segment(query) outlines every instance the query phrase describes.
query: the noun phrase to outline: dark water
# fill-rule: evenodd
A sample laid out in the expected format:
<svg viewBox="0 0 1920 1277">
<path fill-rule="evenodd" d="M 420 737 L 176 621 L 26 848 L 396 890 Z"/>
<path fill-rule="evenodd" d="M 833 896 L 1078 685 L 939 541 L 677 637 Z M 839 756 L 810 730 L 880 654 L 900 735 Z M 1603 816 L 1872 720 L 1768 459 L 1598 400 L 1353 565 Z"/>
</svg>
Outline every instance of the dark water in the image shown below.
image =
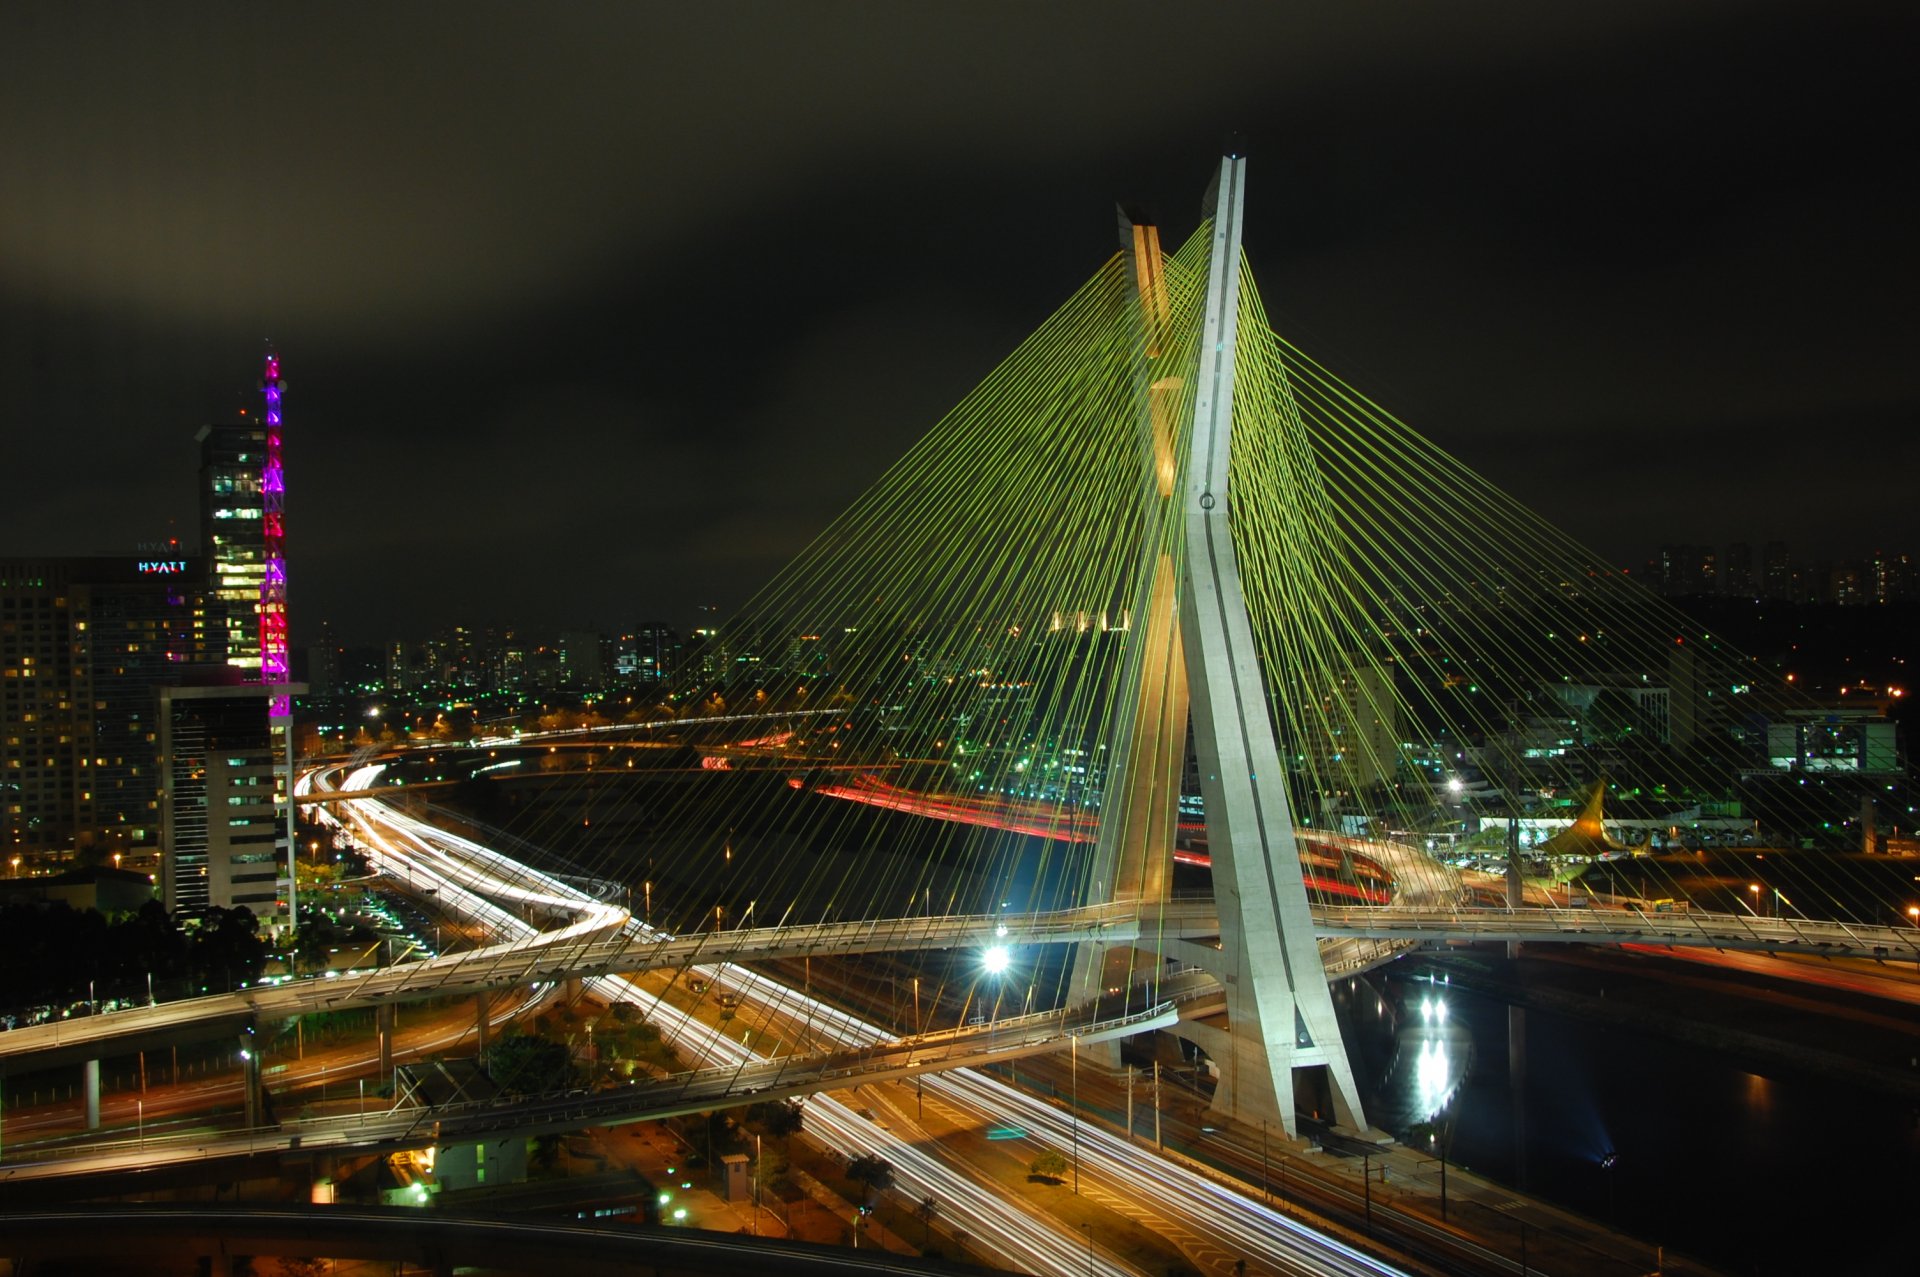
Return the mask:
<svg viewBox="0 0 1920 1277">
<path fill-rule="evenodd" d="M 1731 1055 L 1534 1009 L 1512 1017 L 1504 999 L 1425 979 L 1425 969 L 1405 962 L 1340 988 L 1371 1119 L 1396 1134 L 1435 1113 L 1451 1130 L 1450 1161 L 1603 1221 L 1612 1218 L 1627 1233 L 1680 1250 L 1734 1274 L 1843 1273 L 1920 1273 L 1920 1126 L 1913 1103 L 1797 1074 L 1762 1075 Z M 1516 1089 L 1509 1063 L 1510 1028 L 1525 1041 L 1524 1086 Z M 1610 1172 L 1600 1164 L 1610 1150 L 1618 1156 Z"/>
</svg>

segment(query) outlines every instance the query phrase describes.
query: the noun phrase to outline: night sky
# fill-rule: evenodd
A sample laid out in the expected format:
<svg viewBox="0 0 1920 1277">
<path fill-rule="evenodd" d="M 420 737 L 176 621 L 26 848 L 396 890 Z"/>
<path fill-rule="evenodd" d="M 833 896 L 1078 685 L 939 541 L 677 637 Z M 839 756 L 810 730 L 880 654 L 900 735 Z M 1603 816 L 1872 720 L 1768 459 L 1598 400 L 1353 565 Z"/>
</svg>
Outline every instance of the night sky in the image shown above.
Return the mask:
<svg viewBox="0 0 1920 1277">
<path fill-rule="evenodd" d="M 1115 250 L 1115 199 L 1147 207 L 1178 243 L 1231 129 L 1251 156 L 1248 250 L 1275 325 L 1337 372 L 1606 554 L 1637 564 L 1660 541 L 1784 538 L 1808 555 L 1920 548 L 1911 495 L 1920 466 L 1912 4 L 1129 4 L 91 5 L 29 1 L 0 9 L 0 553 L 131 553 L 137 541 L 196 534 L 194 430 L 252 404 L 264 337 L 285 361 L 292 618 L 297 643 L 328 618 L 349 642 L 422 634 L 453 620 L 531 630 L 693 622 L 697 603 L 736 607 Z"/>
</svg>

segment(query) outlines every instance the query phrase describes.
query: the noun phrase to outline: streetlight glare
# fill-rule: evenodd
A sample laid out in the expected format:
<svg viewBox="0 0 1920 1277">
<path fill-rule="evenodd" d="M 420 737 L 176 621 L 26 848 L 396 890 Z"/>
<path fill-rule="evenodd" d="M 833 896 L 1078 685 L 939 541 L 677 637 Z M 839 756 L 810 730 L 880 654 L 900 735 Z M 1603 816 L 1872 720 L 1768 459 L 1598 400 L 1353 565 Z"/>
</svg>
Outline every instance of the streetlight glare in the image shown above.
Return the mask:
<svg viewBox="0 0 1920 1277">
<path fill-rule="evenodd" d="M 1005 972 L 1010 964 L 1010 953 L 1007 947 L 996 945 L 985 950 L 982 956 L 982 966 L 987 973 L 997 975 Z"/>
</svg>

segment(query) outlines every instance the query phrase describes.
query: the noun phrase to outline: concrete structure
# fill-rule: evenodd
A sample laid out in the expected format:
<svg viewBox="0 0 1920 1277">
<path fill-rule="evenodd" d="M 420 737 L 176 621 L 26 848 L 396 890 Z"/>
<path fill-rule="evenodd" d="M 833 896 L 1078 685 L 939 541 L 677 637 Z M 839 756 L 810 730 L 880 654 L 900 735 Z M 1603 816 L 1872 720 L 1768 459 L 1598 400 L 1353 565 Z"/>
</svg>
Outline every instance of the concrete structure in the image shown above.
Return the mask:
<svg viewBox="0 0 1920 1277">
<path fill-rule="evenodd" d="M 164 787 L 162 799 L 163 900 L 170 911 L 194 914 L 210 908 L 246 907 L 266 921 L 285 921 L 293 837 L 290 793 L 291 743 L 288 725 L 268 719 L 267 702 L 282 689 L 258 684 L 225 682 L 160 690 L 160 753 Z"/>
<path fill-rule="evenodd" d="M 38 903 L 63 902 L 77 910 L 96 910 L 106 915 L 136 911 L 154 897 L 154 882 L 146 873 L 108 867 L 90 867 L 53 875 L 0 879 L 0 906 L 29 902 Z"/>
<path fill-rule="evenodd" d="M 1219 977 L 1226 991 L 1229 1029 L 1211 1041 L 1201 1041 L 1222 1071 L 1213 1106 L 1245 1122 L 1276 1122 L 1292 1135 L 1298 1108 L 1358 1130 L 1367 1126 L 1327 984 L 1294 836 L 1294 824 L 1232 538 L 1229 478 L 1246 160 L 1229 154 L 1221 165 L 1182 510 L 1186 554 L 1180 592 L 1180 621 L 1220 927 L 1220 948 L 1183 944 L 1179 952 Z"/>
<path fill-rule="evenodd" d="M 1768 760 L 1773 769 L 1796 772 L 1894 776 L 1901 773 L 1896 724 L 1885 716 L 1876 705 L 1834 706 L 1775 715 L 1767 724 Z"/>
<path fill-rule="evenodd" d="M 171 543 L 159 543 L 125 556 L 0 558 L 0 836 L 7 855 L 94 849 L 101 855 L 159 843 L 157 687 L 192 666 L 217 663 L 224 654 L 221 614 L 205 589 L 203 565 Z"/>
</svg>

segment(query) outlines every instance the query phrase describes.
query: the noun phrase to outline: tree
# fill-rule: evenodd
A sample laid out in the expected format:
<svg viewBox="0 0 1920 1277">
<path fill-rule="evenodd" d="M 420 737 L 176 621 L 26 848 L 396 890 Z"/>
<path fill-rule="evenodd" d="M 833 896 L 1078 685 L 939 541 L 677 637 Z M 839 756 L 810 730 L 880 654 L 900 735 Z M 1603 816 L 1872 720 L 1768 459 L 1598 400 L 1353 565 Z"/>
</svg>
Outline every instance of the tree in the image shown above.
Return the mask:
<svg viewBox="0 0 1920 1277">
<path fill-rule="evenodd" d="M 1052 1182 L 1058 1182 L 1068 1169 L 1069 1164 L 1065 1156 L 1056 1150 L 1048 1149 L 1036 1156 L 1030 1166 L 1030 1173 L 1033 1177 Z"/>
<path fill-rule="evenodd" d="M 564 1044 L 522 1035 L 515 1035 L 501 1039 L 487 1053 L 486 1066 L 489 1077 L 506 1093 L 517 1096 L 540 1094 L 563 1089 L 571 1082 L 573 1070 L 570 1052 Z"/>
<path fill-rule="evenodd" d="M 256 979 L 266 957 L 266 945 L 259 935 L 259 922 L 247 907 L 239 906 L 230 909 L 210 908 L 192 935 L 190 957 L 194 976 L 210 989 L 225 991 Z"/>
<path fill-rule="evenodd" d="M 758 1103 L 750 1107 L 748 1114 L 750 1119 L 759 1123 L 768 1134 L 784 1141 L 802 1129 L 804 1118 L 804 1105 L 798 1100 L 776 1100 Z"/>
<path fill-rule="evenodd" d="M 895 1172 L 889 1162 L 875 1155 L 864 1154 L 850 1161 L 847 1172 L 849 1180 L 862 1185 L 866 1188 L 869 1201 L 892 1185 Z"/>
<path fill-rule="evenodd" d="M 923 1252 L 930 1246 L 930 1234 L 931 1222 L 939 1210 L 938 1201 L 932 1196 L 926 1196 L 916 1208 L 916 1213 L 921 1219 L 923 1223 Z"/>
<path fill-rule="evenodd" d="M 534 1138 L 528 1166 L 537 1174 L 543 1177 L 551 1176 L 558 1170 L 561 1148 L 561 1137 L 557 1134 L 546 1134 Z"/>
</svg>

